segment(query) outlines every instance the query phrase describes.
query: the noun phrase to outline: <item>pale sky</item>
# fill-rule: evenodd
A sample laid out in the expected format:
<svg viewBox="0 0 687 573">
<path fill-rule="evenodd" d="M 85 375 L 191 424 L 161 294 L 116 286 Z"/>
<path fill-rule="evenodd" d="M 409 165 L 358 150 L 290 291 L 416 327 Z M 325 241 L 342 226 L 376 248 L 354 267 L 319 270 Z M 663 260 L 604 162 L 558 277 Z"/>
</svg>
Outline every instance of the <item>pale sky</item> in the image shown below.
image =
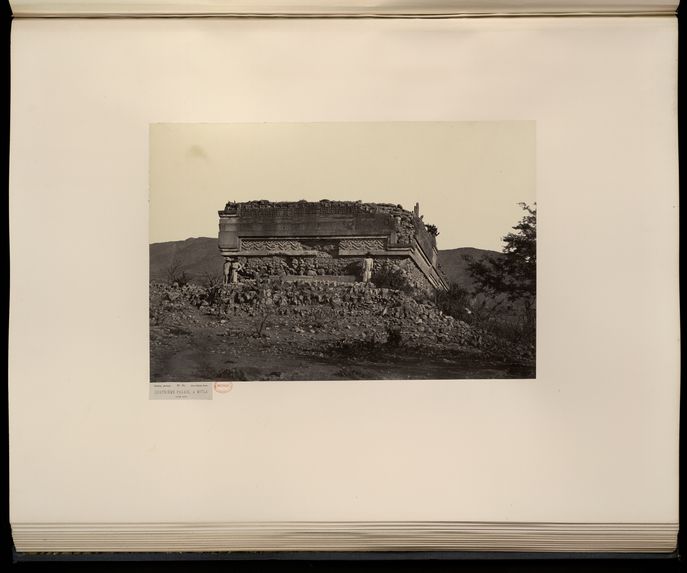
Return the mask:
<svg viewBox="0 0 687 573">
<path fill-rule="evenodd" d="M 528 121 L 496 122 L 288 123 L 234 124 L 152 124 L 150 131 L 150 243 L 218 235 L 218 211 L 229 201 L 267 200 L 282 201 L 356 200 L 400 204 L 409 211 L 418 202 L 425 222 L 439 227 L 438 248 L 474 247 L 501 251 L 501 239 L 522 216 L 518 202 L 535 203 L 535 123 Z"/>
</svg>

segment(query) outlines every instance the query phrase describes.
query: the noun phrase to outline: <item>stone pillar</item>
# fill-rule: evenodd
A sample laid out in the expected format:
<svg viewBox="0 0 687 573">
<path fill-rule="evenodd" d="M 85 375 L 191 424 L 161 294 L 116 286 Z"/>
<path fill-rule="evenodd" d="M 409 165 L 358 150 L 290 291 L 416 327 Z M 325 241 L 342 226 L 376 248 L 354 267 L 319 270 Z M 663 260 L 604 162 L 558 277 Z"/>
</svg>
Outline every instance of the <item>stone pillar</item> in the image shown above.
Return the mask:
<svg viewBox="0 0 687 573">
<path fill-rule="evenodd" d="M 369 252 L 363 260 L 363 282 L 366 283 L 371 281 L 373 268 L 374 264 L 374 260 Z"/>
<path fill-rule="evenodd" d="M 238 273 L 243 267 L 238 260 L 233 260 L 231 263 L 231 273 L 230 280 L 231 284 L 236 284 L 239 282 L 239 278 Z"/>
<path fill-rule="evenodd" d="M 226 286 L 230 283 L 232 260 L 230 257 L 226 257 L 223 266 L 223 281 Z"/>
</svg>

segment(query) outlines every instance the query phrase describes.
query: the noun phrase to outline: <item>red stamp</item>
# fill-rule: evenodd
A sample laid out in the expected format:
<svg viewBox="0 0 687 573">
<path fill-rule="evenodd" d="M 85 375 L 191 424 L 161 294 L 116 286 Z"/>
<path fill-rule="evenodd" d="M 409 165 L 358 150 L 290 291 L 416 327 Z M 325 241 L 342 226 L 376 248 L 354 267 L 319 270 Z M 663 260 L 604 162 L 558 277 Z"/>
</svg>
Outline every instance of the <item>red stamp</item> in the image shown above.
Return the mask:
<svg viewBox="0 0 687 573">
<path fill-rule="evenodd" d="M 233 383 L 231 382 L 219 382 L 219 381 L 214 383 L 214 390 L 219 393 L 227 393 L 231 391 L 233 387 Z"/>
</svg>

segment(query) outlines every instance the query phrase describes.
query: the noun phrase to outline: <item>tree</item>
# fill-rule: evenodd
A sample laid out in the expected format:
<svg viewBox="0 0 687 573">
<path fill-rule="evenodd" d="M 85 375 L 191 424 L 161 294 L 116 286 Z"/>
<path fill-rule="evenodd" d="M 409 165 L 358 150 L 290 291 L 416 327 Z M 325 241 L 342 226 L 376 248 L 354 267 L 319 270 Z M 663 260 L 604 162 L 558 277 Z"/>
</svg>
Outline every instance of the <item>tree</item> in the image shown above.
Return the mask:
<svg viewBox="0 0 687 573">
<path fill-rule="evenodd" d="M 524 203 L 519 203 L 525 212 L 521 220 L 513 227 L 513 231 L 503 237 L 504 245 L 501 257 L 492 256 L 479 260 L 467 258 L 468 268 L 475 282 L 477 290 L 494 297 L 504 297 L 513 302 L 521 302 L 529 315 L 534 307 L 536 299 L 536 205 L 530 206 Z"/>
<path fill-rule="evenodd" d="M 170 284 L 178 283 L 179 287 L 189 283 L 190 277 L 183 268 L 183 265 L 175 255 L 166 270 L 167 279 Z"/>
<path fill-rule="evenodd" d="M 213 272 L 205 271 L 202 276 L 202 286 L 204 286 L 206 291 L 207 301 L 210 306 L 214 305 L 219 301 L 224 285 L 224 274 L 217 272 Z"/>
</svg>

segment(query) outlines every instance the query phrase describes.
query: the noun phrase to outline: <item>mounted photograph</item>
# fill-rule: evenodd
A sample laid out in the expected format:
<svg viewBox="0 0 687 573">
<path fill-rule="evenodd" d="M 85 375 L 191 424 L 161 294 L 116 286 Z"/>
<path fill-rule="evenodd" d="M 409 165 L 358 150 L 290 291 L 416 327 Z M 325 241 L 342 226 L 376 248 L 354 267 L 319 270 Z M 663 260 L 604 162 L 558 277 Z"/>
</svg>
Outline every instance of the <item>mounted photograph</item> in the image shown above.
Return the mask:
<svg viewBox="0 0 687 573">
<path fill-rule="evenodd" d="M 150 128 L 150 230 L 149 263 L 150 382 L 490 379 L 532 379 L 536 377 L 536 268 L 535 122 L 526 121 L 476 122 L 153 124 Z"/>
</svg>

